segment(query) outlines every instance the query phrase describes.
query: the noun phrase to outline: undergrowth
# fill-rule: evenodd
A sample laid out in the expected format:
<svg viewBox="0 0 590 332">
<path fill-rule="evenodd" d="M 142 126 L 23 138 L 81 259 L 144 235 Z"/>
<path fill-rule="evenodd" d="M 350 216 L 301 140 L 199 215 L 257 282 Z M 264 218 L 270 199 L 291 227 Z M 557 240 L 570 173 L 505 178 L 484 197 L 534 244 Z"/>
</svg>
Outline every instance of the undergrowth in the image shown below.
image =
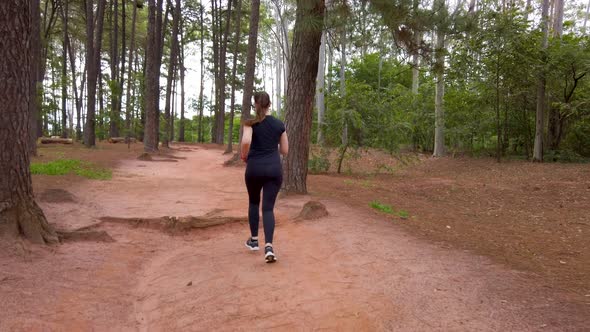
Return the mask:
<svg viewBox="0 0 590 332">
<path fill-rule="evenodd" d="M 49 175 L 65 175 L 73 173 L 80 176 L 90 179 L 103 180 L 108 180 L 112 178 L 112 171 L 98 167 L 89 162 L 86 162 L 74 159 L 58 159 L 56 160 L 44 163 L 31 163 L 30 169 L 32 174 Z"/>
</svg>

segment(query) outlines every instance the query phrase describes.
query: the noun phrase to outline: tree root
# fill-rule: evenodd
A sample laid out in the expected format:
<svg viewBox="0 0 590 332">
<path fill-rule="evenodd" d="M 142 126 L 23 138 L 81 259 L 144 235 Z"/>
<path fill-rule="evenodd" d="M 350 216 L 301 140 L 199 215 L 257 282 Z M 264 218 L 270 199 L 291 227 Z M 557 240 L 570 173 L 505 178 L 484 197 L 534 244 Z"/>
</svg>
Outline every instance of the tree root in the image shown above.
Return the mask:
<svg viewBox="0 0 590 332">
<path fill-rule="evenodd" d="M 100 218 L 101 222 L 125 224 L 135 227 L 140 228 L 155 229 L 171 235 L 176 235 L 186 233 L 192 230 L 205 228 L 235 222 L 248 222 L 248 217 L 237 217 L 223 216 L 215 215 L 222 210 L 215 210 L 203 216 L 191 216 L 179 217 L 167 216 L 156 218 L 128 218 L 106 217 Z"/>
<path fill-rule="evenodd" d="M 61 243 L 62 242 L 84 242 L 88 241 L 95 242 L 106 242 L 108 243 L 116 241 L 105 231 L 81 230 L 76 230 L 72 231 L 56 231 Z"/>
</svg>

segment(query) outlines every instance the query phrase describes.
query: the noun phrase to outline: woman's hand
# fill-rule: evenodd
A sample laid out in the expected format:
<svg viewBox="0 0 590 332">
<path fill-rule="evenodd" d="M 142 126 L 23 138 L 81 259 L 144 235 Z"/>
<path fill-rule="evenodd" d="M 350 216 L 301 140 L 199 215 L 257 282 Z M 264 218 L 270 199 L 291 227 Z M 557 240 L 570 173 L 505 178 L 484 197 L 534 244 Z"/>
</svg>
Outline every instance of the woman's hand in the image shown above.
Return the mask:
<svg viewBox="0 0 590 332">
<path fill-rule="evenodd" d="M 241 159 L 243 162 L 247 162 L 248 156 L 247 158 L 247 154 L 241 153 Z"/>
</svg>

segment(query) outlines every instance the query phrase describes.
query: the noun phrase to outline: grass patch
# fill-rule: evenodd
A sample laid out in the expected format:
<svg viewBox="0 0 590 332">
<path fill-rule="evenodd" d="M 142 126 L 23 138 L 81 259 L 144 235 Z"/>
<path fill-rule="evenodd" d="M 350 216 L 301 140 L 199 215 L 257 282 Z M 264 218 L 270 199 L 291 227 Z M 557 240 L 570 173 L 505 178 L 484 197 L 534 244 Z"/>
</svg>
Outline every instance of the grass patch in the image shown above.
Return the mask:
<svg viewBox="0 0 590 332">
<path fill-rule="evenodd" d="M 389 206 L 391 205 L 381 203 L 375 200 L 375 201 L 370 202 L 370 204 L 369 204 L 372 208 L 388 214 L 394 214 L 395 212 L 392 206 Z"/>
<path fill-rule="evenodd" d="M 108 180 L 112 178 L 112 172 L 107 169 L 102 169 L 90 163 L 74 159 L 59 159 L 57 160 L 45 163 L 32 163 L 30 167 L 32 174 L 53 175 L 65 175 L 73 173 L 86 178 L 100 180 Z"/>
<path fill-rule="evenodd" d="M 401 218 L 402 219 L 408 219 L 410 216 L 408 212 L 404 210 L 401 210 L 397 211 L 390 205 L 382 203 L 376 200 L 369 202 L 370 207 L 377 210 L 387 214 L 395 215 Z"/>
</svg>

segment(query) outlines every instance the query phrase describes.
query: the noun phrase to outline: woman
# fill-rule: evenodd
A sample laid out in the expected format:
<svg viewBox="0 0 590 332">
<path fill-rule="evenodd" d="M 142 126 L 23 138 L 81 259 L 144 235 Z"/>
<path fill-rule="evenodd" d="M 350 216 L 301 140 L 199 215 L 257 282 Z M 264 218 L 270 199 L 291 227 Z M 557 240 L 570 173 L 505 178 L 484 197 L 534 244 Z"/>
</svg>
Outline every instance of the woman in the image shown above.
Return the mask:
<svg viewBox="0 0 590 332">
<path fill-rule="evenodd" d="M 273 236 L 275 223 L 274 212 L 274 205 L 282 183 L 282 167 L 279 153 L 285 156 L 288 152 L 288 140 L 284 123 L 268 114 L 270 107 L 270 96 L 265 92 L 258 92 L 254 95 L 256 118 L 245 121 L 241 146 L 241 158 L 247 165 L 245 175 L 245 180 L 249 197 L 249 209 L 248 213 L 251 235 L 245 245 L 251 250 L 259 250 L 258 234 L 260 198 L 262 189 L 262 212 L 265 240 L 265 262 L 274 263 L 277 259 L 273 249 Z"/>
</svg>

